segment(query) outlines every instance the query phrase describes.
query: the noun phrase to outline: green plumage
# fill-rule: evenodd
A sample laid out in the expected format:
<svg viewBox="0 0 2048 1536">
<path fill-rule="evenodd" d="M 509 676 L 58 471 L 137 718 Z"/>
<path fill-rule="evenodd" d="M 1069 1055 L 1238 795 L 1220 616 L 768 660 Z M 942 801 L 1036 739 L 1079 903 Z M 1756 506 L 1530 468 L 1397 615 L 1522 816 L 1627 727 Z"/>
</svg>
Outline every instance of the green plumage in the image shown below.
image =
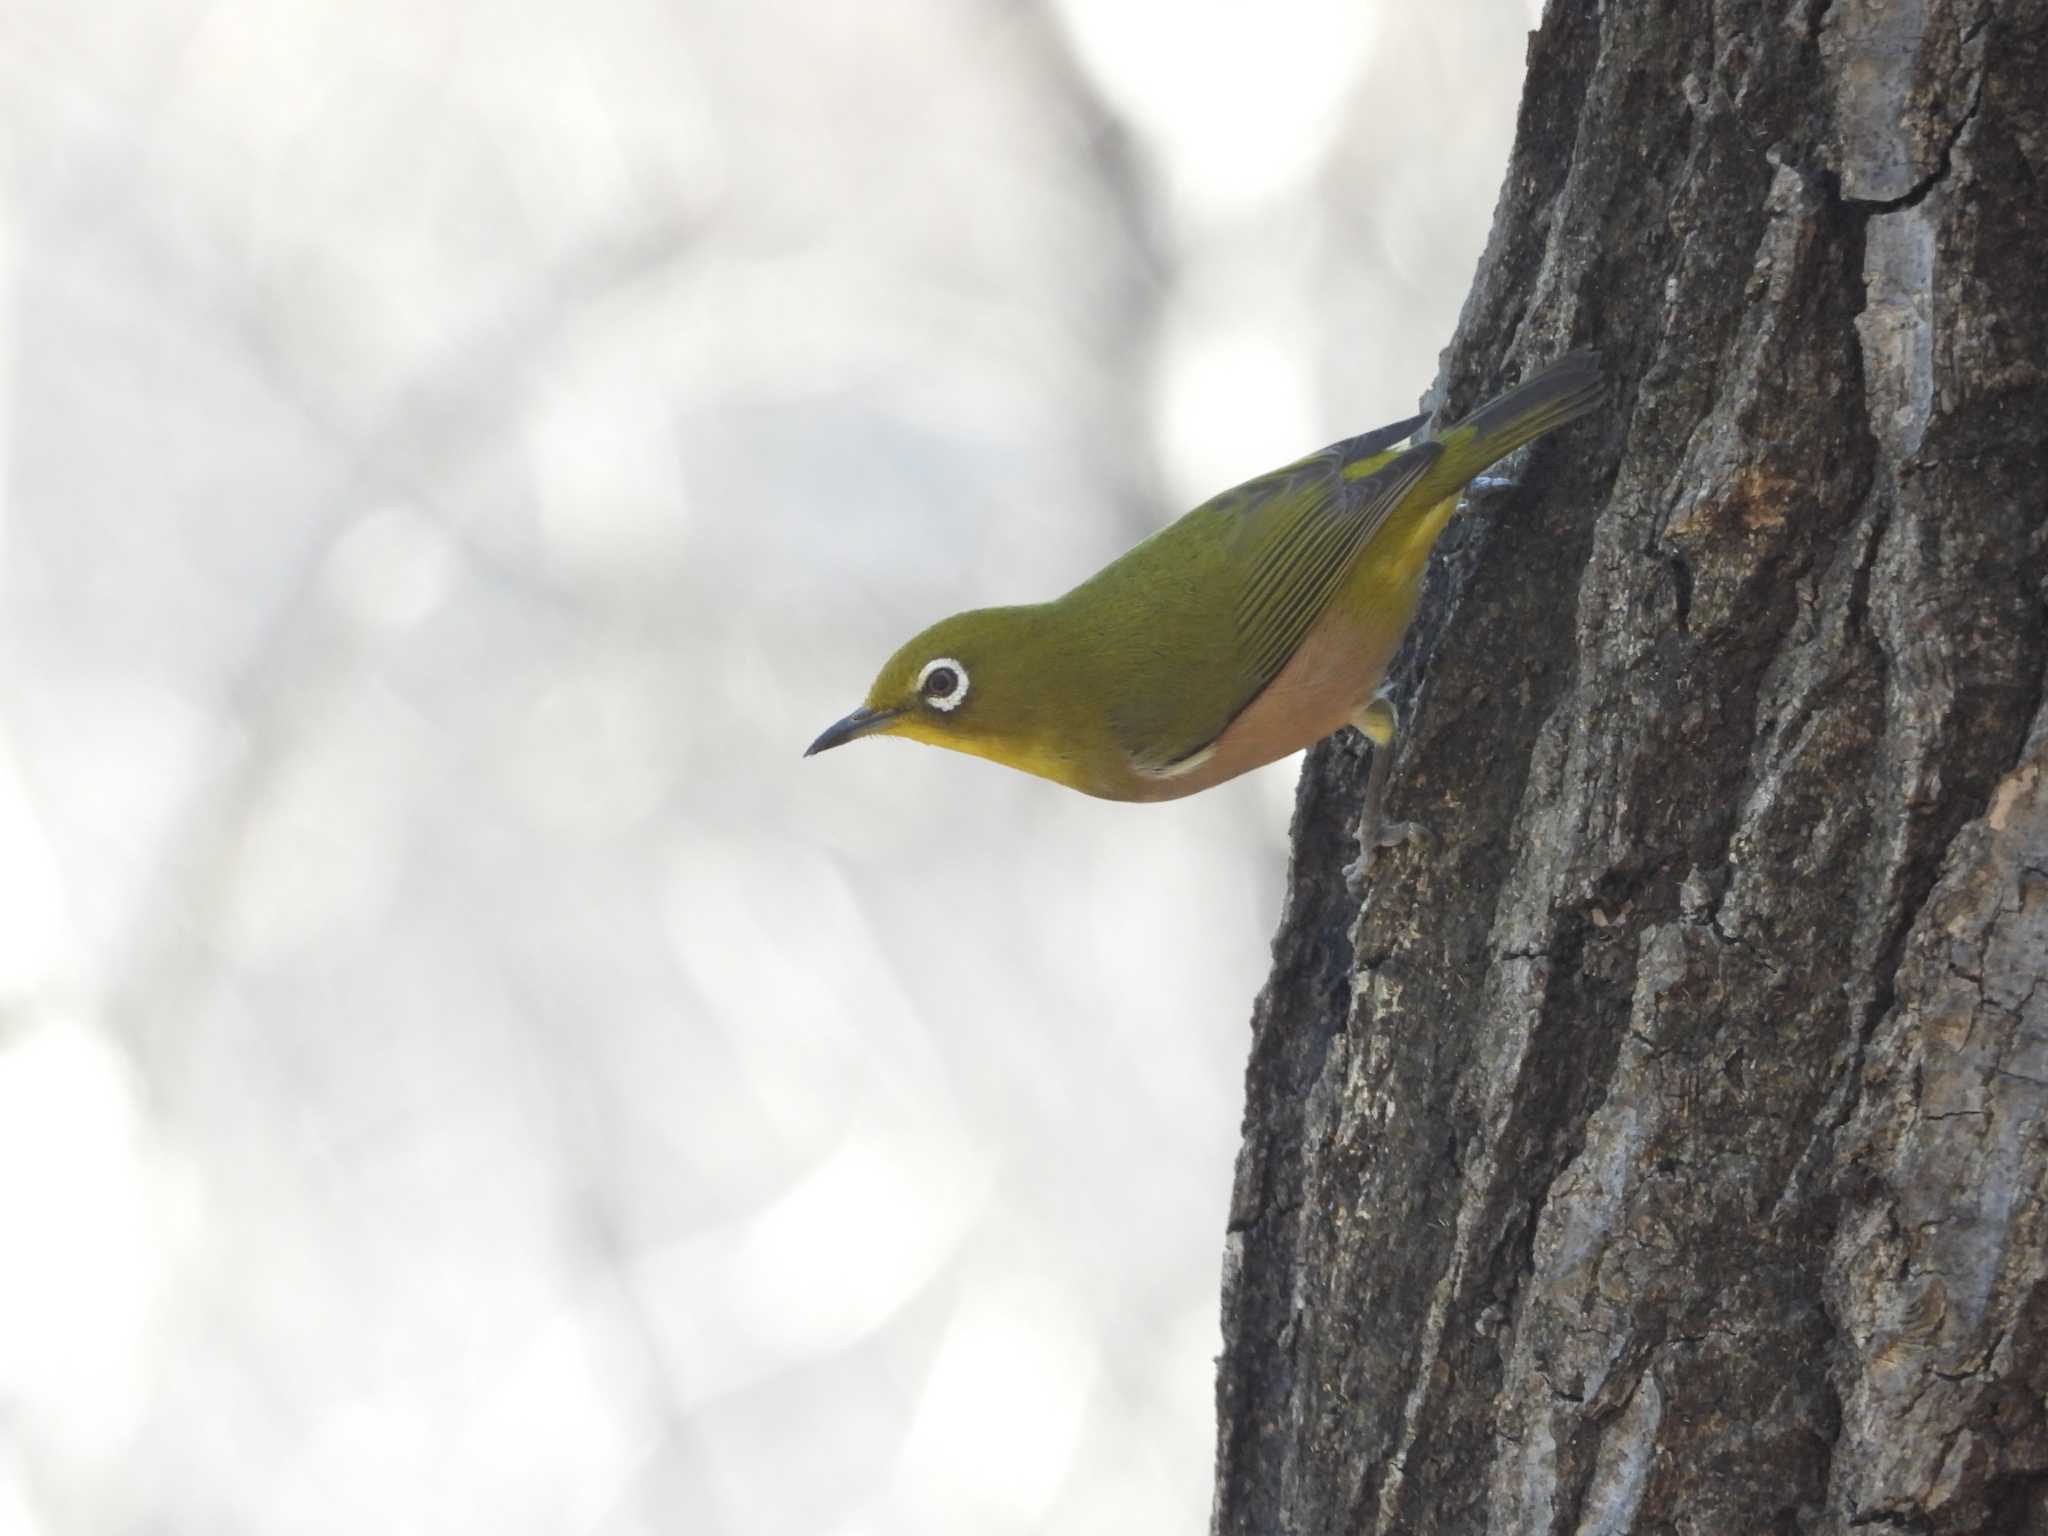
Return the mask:
<svg viewBox="0 0 2048 1536">
<path fill-rule="evenodd" d="M 1442 450 L 1428 443 L 1395 456 L 1362 479 L 1346 479 L 1346 468 L 1386 456 L 1386 442 L 1405 439 L 1422 417 L 1347 441 L 1223 493 L 1165 528 L 1050 606 L 1052 623 L 1090 641 L 1066 662 L 1110 703 L 1109 718 L 1120 747 L 1142 771 L 1165 772 L 1207 747 L 1279 671 L 1324 611 L 1359 554 Z"/>
<path fill-rule="evenodd" d="M 1212 498 L 1050 603 L 955 614 L 911 640 L 883 667 L 863 709 L 822 736 L 814 751 L 864 733 L 896 734 L 988 757 L 1111 799 L 1172 799 L 1309 744 L 1363 710 L 1411 617 L 1430 549 L 1465 485 L 1485 468 L 1534 438 L 1591 411 L 1603 391 L 1596 354 L 1567 355 L 1443 432 L 1398 448 L 1425 420 L 1419 416 L 1346 441 Z M 960 682 L 957 698 L 932 693 L 931 678 L 936 677 Z"/>
</svg>

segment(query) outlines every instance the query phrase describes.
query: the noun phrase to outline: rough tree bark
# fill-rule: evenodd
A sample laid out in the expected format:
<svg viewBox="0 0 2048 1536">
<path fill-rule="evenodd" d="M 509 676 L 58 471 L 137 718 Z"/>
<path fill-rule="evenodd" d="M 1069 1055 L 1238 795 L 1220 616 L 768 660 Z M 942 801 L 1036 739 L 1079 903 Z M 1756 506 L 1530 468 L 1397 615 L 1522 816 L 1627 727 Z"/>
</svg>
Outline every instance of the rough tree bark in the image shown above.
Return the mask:
<svg viewBox="0 0 2048 1536">
<path fill-rule="evenodd" d="M 1220 1532 L 2048 1532 L 2048 710 L 2043 709 L 2048 516 L 2048 8 L 2044 0 L 1716 0 L 1716 4 L 1554 2 L 1532 49 L 1518 136 L 1491 239 L 1434 402 L 1454 413 L 1570 344 L 1600 345 L 1616 387 L 1606 416 L 1537 445 L 1518 490 L 1469 510 L 1446 539 L 1401 675 L 1408 709 L 1389 812 L 1426 823 L 1441 841 L 1387 854 L 1361 910 L 1341 884 L 1362 781 L 1362 748 L 1332 743 L 1312 754 L 1300 785 L 1290 892 L 1256 1026 L 1225 1276 L 1216 1528 Z"/>
</svg>

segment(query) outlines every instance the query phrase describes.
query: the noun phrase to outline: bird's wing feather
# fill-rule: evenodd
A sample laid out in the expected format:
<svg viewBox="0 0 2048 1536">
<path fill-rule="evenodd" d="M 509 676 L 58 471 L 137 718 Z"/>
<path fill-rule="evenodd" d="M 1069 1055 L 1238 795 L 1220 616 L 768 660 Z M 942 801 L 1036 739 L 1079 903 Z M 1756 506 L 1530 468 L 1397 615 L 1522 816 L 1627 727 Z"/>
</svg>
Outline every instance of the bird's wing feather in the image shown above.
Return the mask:
<svg viewBox="0 0 2048 1536">
<path fill-rule="evenodd" d="M 1356 558 L 1442 451 L 1435 444 L 1424 444 L 1399 455 L 1361 480 L 1346 482 L 1338 472 L 1324 476 L 1321 483 L 1270 498 L 1264 506 L 1246 509 L 1243 531 L 1247 577 L 1237 596 L 1236 619 L 1242 652 L 1259 687 L 1276 675 L 1313 627 Z"/>
<path fill-rule="evenodd" d="M 1176 717 L 1171 730 L 1142 690 L 1132 702 L 1124 739 L 1145 745 L 1130 752 L 1131 760 L 1142 772 L 1168 776 L 1194 768 L 1229 724 L 1284 667 L 1328 606 L 1361 552 L 1442 452 L 1436 443 L 1422 443 L 1353 478 L 1368 456 L 1407 436 L 1416 423 L 1406 422 L 1338 445 L 1224 494 L 1199 511 L 1222 525 L 1223 540 L 1234 552 L 1228 560 L 1234 632 L 1210 637 L 1234 685 L 1220 692 L 1216 714 L 1197 720 Z"/>
<path fill-rule="evenodd" d="M 1333 446 L 1342 452 L 1342 467 L 1355 477 L 1360 464 L 1406 440 L 1429 419 L 1426 413 L 1382 426 Z"/>
</svg>

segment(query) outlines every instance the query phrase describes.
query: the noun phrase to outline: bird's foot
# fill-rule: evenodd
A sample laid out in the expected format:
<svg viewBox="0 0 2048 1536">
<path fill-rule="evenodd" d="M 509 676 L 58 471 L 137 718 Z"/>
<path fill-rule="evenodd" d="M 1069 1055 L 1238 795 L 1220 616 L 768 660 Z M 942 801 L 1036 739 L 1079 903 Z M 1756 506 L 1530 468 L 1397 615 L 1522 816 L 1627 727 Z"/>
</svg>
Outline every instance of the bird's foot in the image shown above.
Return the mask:
<svg viewBox="0 0 2048 1536">
<path fill-rule="evenodd" d="M 1485 475 L 1479 475 L 1470 480 L 1460 496 L 1460 505 L 1466 505 L 1474 500 L 1504 493 L 1518 488 L 1519 481 L 1508 477 Z"/>
<path fill-rule="evenodd" d="M 1355 896 L 1363 893 L 1372 866 L 1380 852 L 1414 841 L 1433 848 L 1438 844 L 1435 834 L 1423 823 L 1408 821 L 1394 821 L 1374 828 L 1362 823 L 1359 832 L 1359 855 L 1355 860 L 1343 867 L 1342 874 L 1348 890 Z"/>
</svg>

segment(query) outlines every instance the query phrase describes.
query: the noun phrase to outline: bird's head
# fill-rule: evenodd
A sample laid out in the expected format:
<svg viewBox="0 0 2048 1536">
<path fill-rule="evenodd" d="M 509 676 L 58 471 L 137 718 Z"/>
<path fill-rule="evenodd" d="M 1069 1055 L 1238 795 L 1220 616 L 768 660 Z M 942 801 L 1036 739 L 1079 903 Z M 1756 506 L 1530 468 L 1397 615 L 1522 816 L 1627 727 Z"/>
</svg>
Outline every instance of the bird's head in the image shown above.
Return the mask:
<svg viewBox="0 0 2048 1536">
<path fill-rule="evenodd" d="M 862 705 L 824 731 L 807 749 L 806 757 L 866 736 L 893 735 L 952 749 L 1057 778 L 1042 762 L 1049 699 L 1057 690 L 1042 644 L 1043 626 L 1034 622 L 1036 607 L 977 609 L 941 620 L 907 642 L 882 666 Z"/>
</svg>

